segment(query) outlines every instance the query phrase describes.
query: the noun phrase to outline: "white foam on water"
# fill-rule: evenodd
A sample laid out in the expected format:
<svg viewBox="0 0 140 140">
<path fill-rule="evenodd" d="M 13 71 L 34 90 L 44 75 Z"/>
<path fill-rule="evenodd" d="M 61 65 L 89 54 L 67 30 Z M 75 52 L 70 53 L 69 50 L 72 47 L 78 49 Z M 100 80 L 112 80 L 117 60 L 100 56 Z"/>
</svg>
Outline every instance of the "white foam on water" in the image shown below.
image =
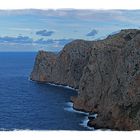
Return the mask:
<svg viewBox="0 0 140 140">
<path fill-rule="evenodd" d="M 90 130 L 94 130 L 94 128 L 92 127 L 87 126 L 87 124 L 89 120 L 88 118 L 89 114 L 89 113 L 84 112 L 75 110 L 74 108 L 73 110 L 73 103 L 72 102 L 68 102 L 67 101 L 66 106 L 68 106 L 63 109 L 70 112 L 78 113 L 86 115 L 86 116 L 82 122 L 81 121 L 80 125 Z M 97 114 L 93 114 L 95 115 Z M 94 117 L 95 117 L 96 116 L 94 116 Z"/>
<path fill-rule="evenodd" d="M 65 85 L 51 83 L 47 83 L 47 84 L 58 87 L 62 87 L 67 89 L 76 90 L 76 89 L 69 86 L 63 86 Z"/>
<path fill-rule="evenodd" d="M 97 113 L 95 114 L 89 115 L 89 117 L 92 117 L 96 119 L 98 115 Z"/>
<path fill-rule="evenodd" d="M 87 115 L 82 122 L 79 124 L 82 126 L 89 129 L 89 130 L 100 131 L 113 131 L 110 129 L 94 129 L 94 127 L 91 127 L 87 125 L 87 124 L 89 120 Z M 96 113 L 96 115 L 97 115 L 97 114 Z"/>
<path fill-rule="evenodd" d="M 82 122 L 79 124 L 82 126 L 89 129 L 90 130 L 95 130 L 94 127 L 89 127 L 87 124 L 89 120 L 87 115 Z"/>
<path fill-rule="evenodd" d="M 13 128 L 9 129 L 5 128 L 0 128 L 0 131 L 33 131 L 30 129 L 21 129 Z"/>
<path fill-rule="evenodd" d="M 75 110 L 74 108 L 73 110 L 73 103 L 71 102 L 67 102 L 66 105 L 67 106 L 63 109 L 70 112 L 78 113 L 86 115 L 84 119 L 83 119 L 79 125 L 80 125 L 90 130 L 99 131 L 111 131 L 111 129 L 94 129 L 94 127 L 90 127 L 87 125 L 89 120 L 88 117 L 92 117 L 96 119 L 98 115 L 99 114 L 93 114 L 89 115 L 89 113 L 84 112 Z"/>
<path fill-rule="evenodd" d="M 4 128 L 0 128 L 0 131 L 7 131 L 9 129 Z"/>
<path fill-rule="evenodd" d="M 73 108 L 73 103 L 71 102 L 67 102 L 66 105 L 67 106 L 63 109 L 70 112 L 72 112 L 81 114 L 88 115 L 90 114 L 82 111 L 78 111 L 74 109 Z"/>
<path fill-rule="evenodd" d="M 76 90 L 76 89 L 72 87 L 65 85 L 67 86 L 64 85 L 52 83 L 47 83 L 46 81 L 46 85 L 47 84 L 58 87 L 62 87 L 67 89 Z M 31 78 L 29 76 L 28 79 L 30 81 L 34 81 L 30 79 Z M 44 82 L 44 84 L 45 84 L 45 83 Z"/>
<path fill-rule="evenodd" d="M 12 131 L 35 131 L 37 130 L 27 129 L 15 129 Z"/>
</svg>

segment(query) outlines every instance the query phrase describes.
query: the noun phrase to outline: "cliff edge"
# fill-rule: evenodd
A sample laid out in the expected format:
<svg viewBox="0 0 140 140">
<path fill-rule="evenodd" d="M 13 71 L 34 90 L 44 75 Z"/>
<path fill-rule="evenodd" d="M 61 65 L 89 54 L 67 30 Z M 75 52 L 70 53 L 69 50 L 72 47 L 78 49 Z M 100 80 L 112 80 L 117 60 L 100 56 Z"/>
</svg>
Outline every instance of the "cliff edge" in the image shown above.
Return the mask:
<svg viewBox="0 0 140 140">
<path fill-rule="evenodd" d="M 78 97 L 72 97 L 75 109 L 81 110 L 92 113 L 98 113 L 98 118 L 89 120 L 88 125 L 97 128 L 106 128 L 118 130 L 136 130 L 140 129 L 140 30 L 132 29 L 127 29 L 126 30 L 122 30 L 117 34 L 108 36 L 106 39 L 97 41 L 92 41 L 76 40 L 66 45 L 65 46 L 62 51 L 57 54 L 52 53 L 43 51 L 39 52 L 36 58 L 34 67 L 30 77 L 31 80 L 60 84 L 67 85 L 78 89 Z"/>
</svg>

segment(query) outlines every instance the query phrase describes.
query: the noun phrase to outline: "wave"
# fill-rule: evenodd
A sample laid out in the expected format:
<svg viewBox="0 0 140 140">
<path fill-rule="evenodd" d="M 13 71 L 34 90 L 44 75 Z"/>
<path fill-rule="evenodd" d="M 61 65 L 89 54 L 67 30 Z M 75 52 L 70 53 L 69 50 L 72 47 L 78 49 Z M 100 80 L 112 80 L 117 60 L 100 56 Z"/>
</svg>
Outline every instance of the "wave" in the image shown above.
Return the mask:
<svg viewBox="0 0 140 140">
<path fill-rule="evenodd" d="M 76 89 L 67 85 L 58 84 L 52 83 L 50 83 L 44 82 L 44 84 L 52 85 L 53 86 L 60 87 L 73 90 L 77 90 Z M 35 82 L 29 78 L 31 77 L 28 77 L 28 81 L 30 81 Z"/>
<path fill-rule="evenodd" d="M 66 105 L 67 106 L 63 109 L 70 112 L 78 113 L 81 114 L 86 115 L 86 116 L 79 125 L 80 125 L 90 130 L 94 130 L 94 128 L 93 127 L 89 127 L 87 124 L 89 120 L 88 118 L 89 114 L 89 113 L 81 111 L 76 111 L 78 110 L 73 109 L 73 103 L 71 102 L 67 102 Z M 94 117 L 95 117 L 95 116 L 94 115 Z"/>
<path fill-rule="evenodd" d="M 82 121 L 80 124 L 82 126 L 89 129 L 90 130 L 95 130 L 94 127 L 89 127 L 87 124 L 89 120 L 87 115 Z"/>
<path fill-rule="evenodd" d="M 72 90 L 76 90 L 76 89 L 72 87 L 65 85 L 67 86 L 64 85 L 52 83 L 46 83 L 53 86 L 60 87 Z"/>
<path fill-rule="evenodd" d="M 73 103 L 71 102 L 67 102 L 66 104 L 66 108 L 65 106 L 64 110 L 71 112 L 82 114 L 87 115 L 89 115 L 89 113 L 81 111 L 75 110 L 73 107 Z"/>
</svg>

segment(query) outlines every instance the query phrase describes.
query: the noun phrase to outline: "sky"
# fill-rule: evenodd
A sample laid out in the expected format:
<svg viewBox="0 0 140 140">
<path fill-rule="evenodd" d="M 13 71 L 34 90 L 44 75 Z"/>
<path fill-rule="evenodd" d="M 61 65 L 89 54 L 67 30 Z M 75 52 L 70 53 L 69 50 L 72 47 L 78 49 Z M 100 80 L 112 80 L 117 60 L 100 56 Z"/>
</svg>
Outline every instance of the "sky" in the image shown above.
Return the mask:
<svg viewBox="0 0 140 140">
<path fill-rule="evenodd" d="M 89 9 L 96 9 L 100 10 L 107 9 L 105 10 L 114 9 L 120 9 L 131 10 L 140 9 L 140 1 L 138 0 L 81 0 L 0 0 L 0 10 L 15 9 L 56 9 L 60 8 Z M 66 132 L 62 131 L 56 132 L 24 131 L 15 131 L 11 132 L 1 133 L 0 137 L 7 140 L 11 140 L 11 138 L 15 140 L 23 139 L 32 139 L 36 140 L 40 139 L 45 140 L 49 138 L 51 139 L 55 138 L 58 139 L 58 136 L 62 140 L 66 139 L 70 140 L 74 138 L 79 138 L 83 140 L 87 138 L 90 140 L 95 139 L 114 139 L 116 140 L 121 139 L 125 139 L 129 140 L 134 139 L 139 139 L 140 135 L 139 136 L 139 131 L 127 132 L 112 132 L 110 131 L 106 132 L 100 131 L 88 132 L 90 133 L 84 132 L 81 133 L 69 131 Z M 91 39 L 93 38 L 89 35 L 93 30 L 93 34 L 97 35 L 94 31 L 98 30 L 98 35 L 100 33 L 113 32 L 121 28 L 139 28 L 139 19 L 140 11 L 126 11 L 122 10 L 124 11 L 113 12 L 113 15 L 112 12 L 105 15 L 101 13 L 95 17 L 91 18 L 92 22 L 86 31 L 83 31 L 83 28 L 79 29 L 80 31 L 78 36 L 77 28 L 72 27 L 76 30 L 73 35 L 77 36 L 78 39 L 83 33 L 87 35 Z M 48 28 L 48 25 L 53 26 L 54 24 L 61 25 L 62 19 L 60 23 L 54 23 L 50 25 L 48 20 L 42 21 L 42 25 L 45 26 L 40 26 L 41 22 L 37 23 L 38 19 L 31 20 L 27 15 L 31 15 L 24 11 L 26 15 L 28 18 L 22 18 L 18 19 L 18 17 L 21 17 L 17 11 L 14 13 L 18 15 L 13 21 L 12 18 L 11 11 L 6 12 L 8 11 L 0 13 L 0 37 L 8 36 L 9 37 L 16 37 L 21 34 L 21 35 L 25 35 L 32 38 L 39 38 L 39 36 L 36 36 L 36 32 L 45 30 L 54 31 L 55 29 L 55 34 L 53 33 L 51 37 L 55 38 L 56 32 L 55 28 Z M 24 46 L 24 43 L 13 43 L 12 42 L 3 43 L 0 40 L 0 51 L 36 51 L 41 49 L 40 45 L 36 45 L 32 43 L 27 45 L 27 42 Z M 50 45 L 46 44 L 45 47 L 41 47 L 46 50 L 60 50 L 64 47 L 56 47 L 52 44 Z M 94 22 L 98 17 L 99 21 L 95 23 L 98 27 L 100 24 L 100 30 L 96 27 Z M 105 30 L 104 26 L 108 25 L 110 30 Z M 57 29 L 62 35 L 62 28 Z M 76 15 L 73 14 L 70 18 L 73 19 Z M 118 20 L 116 25 L 115 23 L 114 18 Z M 83 21 L 87 20 L 83 16 Z M 84 12 L 85 15 L 91 15 Z M 84 24 L 85 22 L 80 22 L 80 24 Z M 108 19 L 112 14 L 112 18 Z M 34 35 L 30 36 L 32 32 Z M 93 13 L 92 16 L 97 14 Z M 32 26 L 30 24 L 32 20 Z M 39 28 L 35 28 L 36 25 Z M 84 38 L 88 38 L 85 35 Z M 44 16 L 46 20 L 46 16 L 44 15 Z M 115 24 L 115 28 L 114 29 L 114 24 Z M 94 38 L 96 37 L 98 36 L 94 36 Z M 5 38 L 1 38 L 2 40 Z"/>
<path fill-rule="evenodd" d="M 0 51 L 36 51 L 40 50 L 55 51 L 60 51 L 64 46 L 66 44 L 76 39 L 83 39 L 88 40 L 103 39 L 108 35 L 121 30 L 121 29 L 134 28 L 140 28 L 140 10 L 86 10 L 66 9 L 52 10 L 54 9 L 47 10 L 27 9 L 25 10 L 0 10 Z"/>
</svg>

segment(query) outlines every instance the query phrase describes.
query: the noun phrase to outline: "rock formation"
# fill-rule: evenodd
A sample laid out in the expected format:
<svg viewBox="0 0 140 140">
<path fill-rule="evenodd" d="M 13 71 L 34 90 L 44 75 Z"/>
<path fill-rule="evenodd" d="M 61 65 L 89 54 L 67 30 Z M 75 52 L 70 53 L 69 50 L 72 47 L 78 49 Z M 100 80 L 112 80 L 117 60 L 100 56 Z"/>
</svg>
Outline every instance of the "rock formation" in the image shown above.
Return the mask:
<svg viewBox="0 0 140 140">
<path fill-rule="evenodd" d="M 31 77 L 31 80 L 43 82 L 47 82 L 65 85 L 68 85 L 72 87 L 77 88 L 79 87 L 79 82 L 81 78 L 83 70 L 88 61 L 90 54 L 91 48 L 89 47 L 91 44 L 91 42 L 89 42 L 81 40 L 77 40 L 73 42 L 72 42 L 65 46 L 63 50 L 58 54 L 43 51 L 39 51 L 39 52 L 36 58 L 34 67 L 30 77 Z"/>
<path fill-rule="evenodd" d="M 132 29 L 125 30 L 121 30 L 121 32 L 114 35 L 108 36 L 105 40 L 92 41 L 76 40 L 66 45 L 62 51 L 58 54 L 41 51 L 37 55 L 34 68 L 31 74 L 31 80 L 61 84 L 70 86 L 78 89 L 78 97 L 72 97 L 72 101 L 74 102 L 74 108 L 76 109 L 85 111 L 91 113 L 98 113 L 98 117 L 89 121 L 88 125 L 92 126 L 96 128 L 106 128 L 118 130 L 135 130 L 140 129 L 140 30 Z"/>
</svg>

